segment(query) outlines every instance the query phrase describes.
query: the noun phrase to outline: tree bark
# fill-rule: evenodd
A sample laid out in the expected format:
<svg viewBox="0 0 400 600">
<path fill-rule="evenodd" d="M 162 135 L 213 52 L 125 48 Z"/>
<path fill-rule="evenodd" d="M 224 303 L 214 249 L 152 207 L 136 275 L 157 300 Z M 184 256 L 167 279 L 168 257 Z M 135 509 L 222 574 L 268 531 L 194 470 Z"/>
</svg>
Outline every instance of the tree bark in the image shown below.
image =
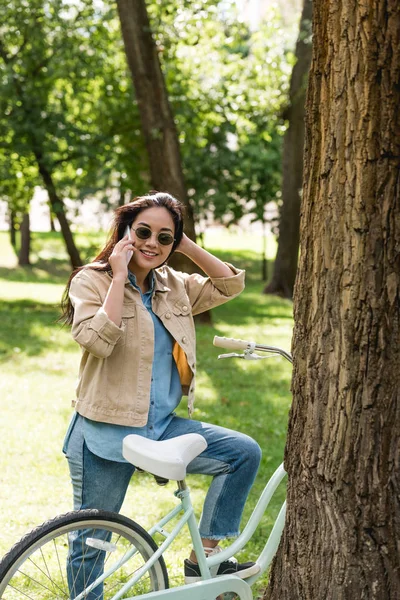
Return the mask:
<svg viewBox="0 0 400 600">
<path fill-rule="evenodd" d="M 278 245 L 274 266 L 272 278 L 264 290 L 264 294 L 273 294 L 292 299 L 298 262 L 299 246 L 300 209 L 303 167 L 304 127 L 304 110 L 308 73 L 310 66 L 312 49 L 311 36 L 312 0 L 304 0 L 301 18 L 299 35 L 296 46 L 296 62 L 292 72 L 289 95 L 289 105 L 285 114 L 289 124 L 283 140 L 283 168 L 282 205 L 280 213 Z"/>
<path fill-rule="evenodd" d="M 80 267 L 83 264 L 80 255 L 79 251 L 75 244 L 73 237 L 65 212 L 63 200 L 58 196 L 51 173 L 39 152 L 35 151 L 35 156 L 37 161 L 39 172 L 42 178 L 45 188 L 47 191 L 51 208 L 58 220 L 72 268 Z"/>
<path fill-rule="evenodd" d="M 400 479 L 400 296 L 400 183 L 399 168 L 400 146 L 400 6 L 397 0 L 377 0 L 366 2 L 314 0 L 313 58 L 307 99 L 304 186 L 301 220 L 300 261 L 294 296 L 295 311 L 293 397 L 285 459 L 288 474 L 287 515 L 282 541 L 272 568 L 269 586 L 264 597 L 270 600 L 394 600 L 400 598 Z"/>
<path fill-rule="evenodd" d="M 16 245 L 16 238 L 15 217 L 15 212 L 13 209 L 9 209 L 9 224 L 10 242 L 13 248 L 15 249 Z"/>
<path fill-rule="evenodd" d="M 30 266 L 30 252 L 31 242 L 30 221 L 29 212 L 24 213 L 20 229 L 20 248 L 19 252 L 18 261 L 19 266 Z"/>
<path fill-rule="evenodd" d="M 187 196 L 182 167 L 178 136 L 170 105 L 156 45 L 153 38 L 145 0 L 117 0 L 117 4 L 127 59 L 134 85 L 145 143 L 149 159 L 151 183 L 155 190 L 169 192 L 184 203 L 186 209 L 185 222 L 185 233 L 195 241 L 195 229 L 192 209 Z M 196 269 L 191 261 L 180 253 L 174 255 L 173 266 L 192 273 Z"/>
<path fill-rule="evenodd" d="M 49 205 L 49 214 L 50 230 L 51 232 L 55 232 L 56 230 L 54 219 L 51 211 L 51 207 Z"/>
</svg>

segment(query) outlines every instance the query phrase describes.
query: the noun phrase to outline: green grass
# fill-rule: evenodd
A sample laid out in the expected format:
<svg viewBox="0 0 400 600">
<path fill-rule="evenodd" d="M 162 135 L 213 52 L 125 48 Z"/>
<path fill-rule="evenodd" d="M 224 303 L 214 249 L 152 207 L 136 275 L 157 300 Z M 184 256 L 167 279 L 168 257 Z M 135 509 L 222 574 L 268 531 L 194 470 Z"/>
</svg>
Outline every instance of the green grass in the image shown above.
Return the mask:
<svg viewBox="0 0 400 600">
<path fill-rule="evenodd" d="M 59 312 L 58 304 L 70 269 L 58 234 L 33 234 L 32 267 L 22 269 L 16 266 L 15 256 L 8 243 L 7 233 L 2 232 L 0 236 L 0 401 L 2 415 L 0 433 L 2 442 L 0 457 L 0 557 L 28 530 L 47 519 L 71 509 L 72 500 L 67 464 L 61 452 L 63 437 L 72 413 L 70 406 L 74 393 L 80 353 L 67 328 L 61 328 L 56 322 Z M 292 329 L 292 306 L 290 302 L 261 294 L 261 237 L 223 233 L 206 234 L 205 245 L 224 259 L 246 270 L 246 289 L 240 297 L 214 310 L 212 326 L 197 324 L 198 372 L 195 417 L 245 432 L 255 438 L 263 449 L 262 465 L 245 510 L 243 525 L 249 516 L 267 480 L 282 460 L 290 401 L 290 364 L 275 358 L 257 362 L 233 360 L 217 361 L 219 350 L 211 346 L 214 335 L 243 338 L 290 348 Z M 134 475 L 122 512 L 145 526 L 174 504 L 174 483 L 160 489 L 149 475 Z M 254 559 L 261 550 L 284 496 L 283 485 L 251 542 L 239 558 Z M 172 583 L 181 583 L 182 563 L 188 552 L 189 539 L 185 535 L 168 552 L 167 559 L 172 575 Z M 198 514 L 208 485 L 208 477 L 190 476 L 189 482 Z M 102 238 L 100 234 L 80 235 L 76 238 L 86 258 L 93 256 Z M 274 247 L 271 239 L 268 248 L 269 259 L 273 257 Z M 180 414 L 185 417 L 186 411 L 183 400 Z M 267 582 L 264 576 L 259 589 Z"/>
</svg>

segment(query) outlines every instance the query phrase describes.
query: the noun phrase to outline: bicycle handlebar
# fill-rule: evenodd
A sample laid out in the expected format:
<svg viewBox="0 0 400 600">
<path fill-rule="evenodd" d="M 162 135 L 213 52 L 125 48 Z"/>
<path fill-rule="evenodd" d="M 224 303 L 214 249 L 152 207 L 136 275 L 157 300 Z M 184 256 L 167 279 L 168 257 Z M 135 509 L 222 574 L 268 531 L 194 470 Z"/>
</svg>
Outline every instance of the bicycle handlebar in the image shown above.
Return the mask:
<svg viewBox="0 0 400 600">
<path fill-rule="evenodd" d="M 255 350 L 272 354 L 278 354 L 287 360 L 291 363 L 294 362 L 290 353 L 278 347 L 260 344 L 252 341 L 247 341 L 239 339 L 215 336 L 213 342 L 214 346 L 220 347 L 233 350 L 248 350 L 244 354 L 243 358 L 246 357 L 248 358 Z"/>
<path fill-rule="evenodd" d="M 255 343 L 239 339 L 230 338 L 215 336 L 213 342 L 214 346 L 223 348 L 227 349 L 238 350 L 244 350 L 250 348 L 251 346 L 255 347 Z"/>
</svg>

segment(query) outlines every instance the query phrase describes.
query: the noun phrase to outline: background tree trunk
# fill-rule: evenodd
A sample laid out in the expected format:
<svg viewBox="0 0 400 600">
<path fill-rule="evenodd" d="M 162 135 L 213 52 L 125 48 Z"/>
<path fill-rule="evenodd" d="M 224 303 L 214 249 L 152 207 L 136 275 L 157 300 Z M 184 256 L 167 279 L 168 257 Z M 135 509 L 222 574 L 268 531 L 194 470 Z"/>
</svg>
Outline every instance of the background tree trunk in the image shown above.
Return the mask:
<svg viewBox="0 0 400 600">
<path fill-rule="evenodd" d="M 397 0 L 380 0 L 358 3 L 348 0 L 314 0 L 313 62 L 310 74 L 307 105 L 304 184 L 301 221 L 301 253 L 294 297 L 295 312 L 293 398 L 285 460 L 288 477 L 288 512 L 282 541 L 274 564 L 265 598 L 276 600 L 394 600 L 400 598 L 400 505 L 400 328 L 399 324 L 400 228 L 399 158 L 400 154 L 400 36 L 400 6 Z"/>
<path fill-rule="evenodd" d="M 51 211 L 51 205 L 49 205 L 49 216 L 50 230 L 51 232 L 55 232 L 56 230 L 55 224 L 52 212 Z"/>
<path fill-rule="evenodd" d="M 10 242 L 13 248 L 15 249 L 16 245 L 16 237 L 15 216 L 15 212 L 12 208 L 9 211 L 9 224 Z"/>
<path fill-rule="evenodd" d="M 283 140 L 283 168 L 282 205 L 280 213 L 278 245 L 274 266 L 272 278 L 262 293 L 273 294 L 292 299 L 297 268 L 299 249 L 299 234 L 301 191 L 302 185 L 304 134 L 304 109 L 308 74 L 310 66 L 312 49 L 311 32 L 312 8 L 312 0 L 305 0 L 300 21 L 300 29 L 296 47 L 296 63 L 293 68 L 290 85 L 289 98 L 289 105 L 285 116 L 288 120 L 289 124 Z"/>
<path fill-rule="evenodd" d="M 142 128 L 149 159 L 151 182 L 155 190 L 169 192 L 186 205 L 185 232 L 191 239 L 195 240 L 195 229 L 192 209 L 188 201 L 183 175 L 178 137 L 155 42 L 153 38 L 145 0 L 117 0 L 119 14 L 127 59 L 136 93 Z M 191 260 L 178 252 L 173 259 L 174 266 L 187 272 L 193 272 L 195 268 Z"/>
<path fill-rule="evenodd" d="M 65 212 L 63 200 L 58 196 L 51 173 L 47 167 L 42 157 L 39 152 L 35 151 L 35 155 L 38 165 L 39 171 L 48 194 L 50 204 L 53 212 L 57 218 L 60 225 L 61 232 L 63 236 L 67 252 L 69 256 L 72 268 L 80 267 L 83 264 L 78 249 L 75 244 L 71 230 Z"/>
<path fill-rule="evenodd" d="M 20 248 L 19 252 L 18 261 L 19 266 L 30 266 L 30 250 L 31 242 L 30 221 L 29 212 L 24 213 L 20 229 Z"/>
</svg>

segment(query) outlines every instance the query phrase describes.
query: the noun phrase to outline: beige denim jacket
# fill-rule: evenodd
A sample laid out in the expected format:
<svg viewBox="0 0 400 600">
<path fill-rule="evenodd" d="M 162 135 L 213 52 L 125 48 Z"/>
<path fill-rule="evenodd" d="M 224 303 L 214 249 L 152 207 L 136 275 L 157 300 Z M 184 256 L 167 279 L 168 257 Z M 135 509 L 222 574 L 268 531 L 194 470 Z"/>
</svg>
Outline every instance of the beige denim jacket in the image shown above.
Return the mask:
<svg viewBox="0 0 400 600">
<path fill-rule="evenodd" d="M 70 298 L 75 311 L 72 327 L 73 338 L 80 344 L 83 353 L 80 365 L 76 400 L 72 401 L 78 413 L 92 420 L 130 426 L 143 426 L 147 423 L 149 406 L 154 339 L 152 318 L 142 302 L 140 293 L 126 279 L 122 316 L 122 323 L 120 327 L 110 320 L 102 307 L 111 282 L 112 274 L 86 267 L 73 278 L 70 289 Z M 232 270 L 232 277 L 210 278 L 199 275 L 182 273 L 165 266 L 155 270 L 155 285 L 152 300 L 152 309 L 175 340 L 173 351 L 182 386 L 182 393 L 188 396 L 188 411 L 192 414 L 194 398 L 194 379 L 196 368 L 196 346 L 193 316 L 224 303 L 241 293 L 244 287 L 244 272 L 228 265 Z"/>
</svg>

